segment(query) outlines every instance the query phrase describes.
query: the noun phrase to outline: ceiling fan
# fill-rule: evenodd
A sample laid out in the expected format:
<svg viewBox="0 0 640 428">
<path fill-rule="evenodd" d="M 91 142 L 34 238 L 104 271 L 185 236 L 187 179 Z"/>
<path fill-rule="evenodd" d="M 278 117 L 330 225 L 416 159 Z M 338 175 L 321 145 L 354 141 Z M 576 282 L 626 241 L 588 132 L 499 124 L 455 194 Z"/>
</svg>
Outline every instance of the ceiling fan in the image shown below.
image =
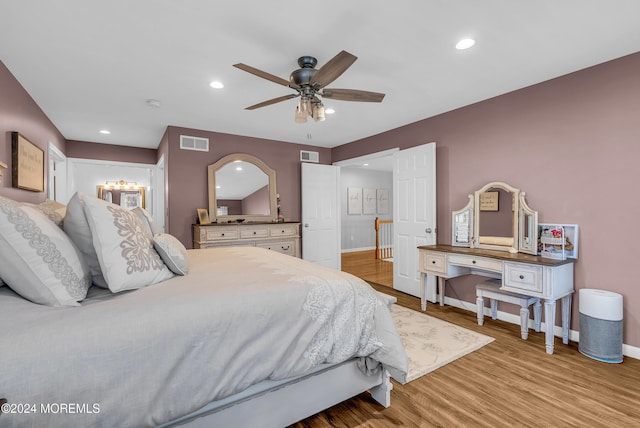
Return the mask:
<svg viewBox="0 0 640 428">
<path fill-rule="evenodd" d="M 299 69 L 293 71 L 288 80 L 279 77 L 247 65 L 241 63 L 233 65 L 234 67 L 279 84 L 294 89 L 297 93 L 278 97 L 247 107 L 246 110 L 253 110 L 297 97 L 301 97 L 296 110 L 295 121 L 299 123 L 306 123 L 308 115 L 318 122 L 325 119 L 324 105 L 319 97 L 345 101 L 370 102 L 381 102 L 385 95 L 381 93 L 350 89 L 335 89 L 326 87 L 340 76 L 356 61 L 357 57 L 345 51 L 341 51 L 319 69 L 316 69 L 317 59 L 311 56 L 303 56 L 298 59 Z"/>
</svg>

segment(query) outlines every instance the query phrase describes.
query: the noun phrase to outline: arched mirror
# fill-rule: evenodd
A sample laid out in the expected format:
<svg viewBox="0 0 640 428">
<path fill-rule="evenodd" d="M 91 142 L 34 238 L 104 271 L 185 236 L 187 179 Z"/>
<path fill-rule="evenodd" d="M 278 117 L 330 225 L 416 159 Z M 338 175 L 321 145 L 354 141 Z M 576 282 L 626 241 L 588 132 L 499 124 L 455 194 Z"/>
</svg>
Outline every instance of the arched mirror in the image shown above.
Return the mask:
<svg viewBox="0 0 640 428">
<path fill-rule="evenodd" d="M 452 213 L 452 245 L 503 251 L 537 254 L 537 212 L 529 208 L 525 200 L 525 193 L 503 182 L 492 182 L 475 191 L 473 195 L 469 195 L 469 201 L 464 208 Z"/>
<path fill-rule="evenodd" d="M 231 154 L 208 166 L 209 215 L 212 222 L 272 222 L 277 220 L 276 182 L 275 171 L 259 159 L 247 154 Z"/>
</svg>

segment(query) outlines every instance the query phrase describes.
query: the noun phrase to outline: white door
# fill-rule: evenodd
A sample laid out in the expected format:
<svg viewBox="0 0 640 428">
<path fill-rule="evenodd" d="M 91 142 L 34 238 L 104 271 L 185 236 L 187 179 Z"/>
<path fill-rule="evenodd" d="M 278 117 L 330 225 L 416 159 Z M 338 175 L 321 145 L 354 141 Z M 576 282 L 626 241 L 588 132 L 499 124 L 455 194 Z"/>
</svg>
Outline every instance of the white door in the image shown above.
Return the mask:
<svg viewBox="0 0 640 428">
<path fill-rule="evenodd" d="M 338 203 L 339 181 L 339 167 L 328 165 L 302 163 L 302 175 L 301 179 L 302 187 L 302 255 L 303 259 L 337 269 L 341 269 L 340 242 L 340 216 Z"/>
<path fill-rule="evenodd" d="M 436 181 L 435 142 L 403 150 L 394 154 L 394 168 L 393 172 L 394 180 L 393 205 L 394 231 L 394 288 L 417 297 L 421 296 L 421 284 L 419 270 L 419 254 L 417 246 L 436 244 Z M 435 279 L 430 275 L 428 286 L 427 299 L 436 302 Z"/>
<path fill-rule="evenodd" d="M 68 203 L 69 198 L 67 194 L 67 158 L 53 143 L 49 142 L 48 147 L 48 199 L 57 201 L 64 204 Z"/>
</svg>

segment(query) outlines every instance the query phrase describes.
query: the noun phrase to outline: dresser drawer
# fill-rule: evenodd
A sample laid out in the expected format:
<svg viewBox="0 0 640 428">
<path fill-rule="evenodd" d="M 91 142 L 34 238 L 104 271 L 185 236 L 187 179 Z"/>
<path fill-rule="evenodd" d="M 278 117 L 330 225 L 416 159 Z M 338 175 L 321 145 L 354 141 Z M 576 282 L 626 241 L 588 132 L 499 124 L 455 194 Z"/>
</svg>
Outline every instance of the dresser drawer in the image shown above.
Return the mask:
<svg viewBox="0 0 640 428">
<path fill-rule="evenodd" d="M 296 252 L 295 251 L 295 245 L 293 241 L 284 241 L 280 242 L 258 243 L 255 246 L 263 248 L 273 251 L 292 256 L 295 256 Z"/>
<path fill-rule="evenodd" d="M 237 228 L 233 227 L 219 227 L 210 227 L 206 229 L 206 241 L 229 240 L 233 240 L 238 239 L 238 232 Z"/>
<path fill-rule="evenodd" d="M 424 254 L 424 270 L 440 273 L 446 273 L 447 269 L 446 260 L 446 254 L 429 252 Z"/>
<path fill-rule="evenodd" d="M 267 227 L 255 226 L 257 227 L 252 227 L 248 228 L 244 227 L 240 229 L 240 236 L 242 239 L 253 238 L 265 238 L 269 236 L 269 232 Z"/>
<path fill-rule="evenodd" d="M 269 236 L 273 237 L 284 236 L 298 236 L 298 224 L 283 224 L 281 225 L 273 225 L 269 227 Z"/>
<path fill-rule="evenodd" d="M 461 266 L 480 269 L 484 270 L 488 270 L 500 273 L 502 272 L 502 262 L 498 260 L 480 257 L 464 255 L 451 254 L 447 257 L 449 257 L 449 263 Z"/>
<path fill-rule="evenodd" d="M 503 278 L 504 286 L 512 289 L 538 292 L 542 292 L 543 273 L 541 266 L 528 265 L 505 263 L 505 268 Z"/>
</svg>

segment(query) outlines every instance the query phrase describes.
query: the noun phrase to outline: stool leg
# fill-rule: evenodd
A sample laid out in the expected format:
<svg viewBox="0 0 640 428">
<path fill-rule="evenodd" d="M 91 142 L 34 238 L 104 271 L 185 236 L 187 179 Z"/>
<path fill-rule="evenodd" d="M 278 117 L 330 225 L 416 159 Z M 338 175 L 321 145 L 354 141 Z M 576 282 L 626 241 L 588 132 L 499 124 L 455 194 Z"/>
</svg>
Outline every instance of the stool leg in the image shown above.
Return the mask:
<svg viewBox="0 0 640 428">
<path fill-rule="evenodd" d="M 535 331 L 540 333 L 541 329 L 541 319 L 542 305 L 538 299 L 534 305 L 534 315 Z"/>
<path fill-rule="evenodd" d="M 494 299 L 490 299 L 490 303 L 491 309 L 492 319 L 495 320 L 497 319 L 497 312 L 498 304 L 498 300 Z"/>
<path fill-rule="evenodd" d="M 521 323 L 521 336 L 523 340 L 527 340 L 528 336 L 528 329 L 529 311 L 528 307 L 522 307 L 520 311 Z"/>
<path fill-rule="evenodd" d="M 478 296 L 476 301 L 477 311 L 477 315 L 478 325 L 482 326 L 484 322 L 484 300 L 482 296 Z"/>
</svg>

